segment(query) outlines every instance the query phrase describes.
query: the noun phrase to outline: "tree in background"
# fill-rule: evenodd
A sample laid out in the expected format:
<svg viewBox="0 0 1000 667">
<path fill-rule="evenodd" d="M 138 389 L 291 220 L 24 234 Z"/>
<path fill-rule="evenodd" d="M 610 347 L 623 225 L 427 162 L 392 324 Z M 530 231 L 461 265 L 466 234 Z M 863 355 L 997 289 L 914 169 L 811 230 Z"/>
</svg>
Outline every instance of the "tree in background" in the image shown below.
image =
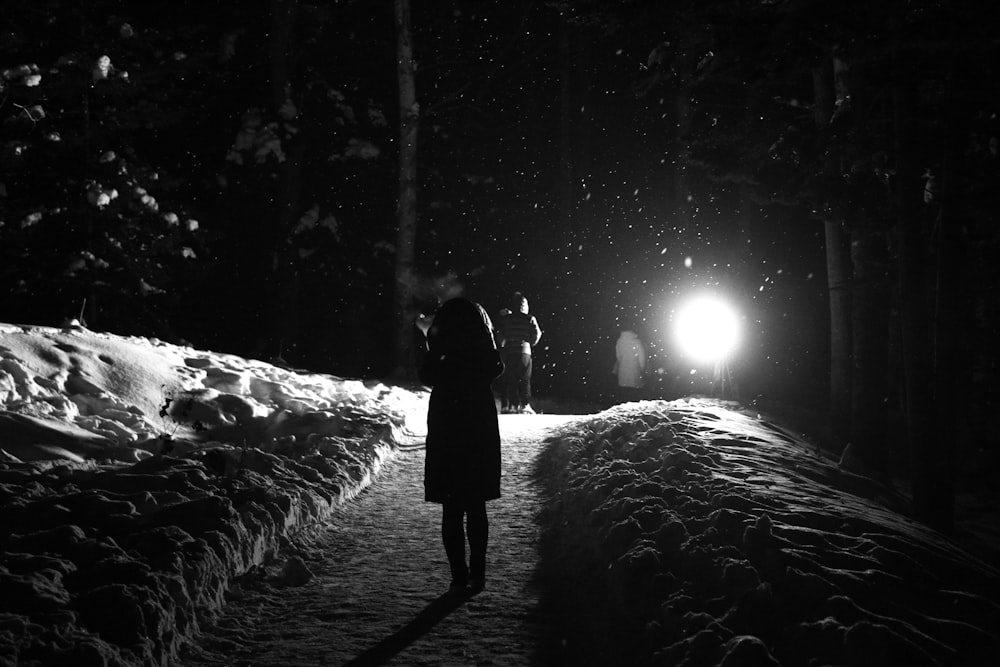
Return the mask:
<svg viewBox="0 0 1000 667">
<path fill-rule="evenodd" d="M 253 335 L 243 343 L 250 355 L 353 373 L 387 373 L 391 368 L 374 360 L 383 359 L 391 344 L 376 324 L 392 312 L 385 304 L 391 284 L 394 226 L 388 204 L 392 182 L 391 137 L 382 102 L 391 93 L 382 71 L 392 56 L 378 45 L 391 28 L 388 13 L 354 3 L 336 8 L 322 2 L 273 0 L 266 16 L 237 12 L 220 28 L 226 56 L 219 64 L 230 94 L 222 110 L 229 123 L 222 128 L 232 139 L 224 167 L 220 168 L 219 214 L 233 241 L 217 248 L 228 266 L 238 266 L 242 281 L 232 284 L 227 297 L 242 304 L 247 315 L 238 328 Z"/>
<path fill-rule="evenodd" d="M 91 327 L 177 339 L 265 358 L 288 357 L 291 362 L 355 373 L 387 373 L 372 360 L 383 358 L 389 343 L 365 332 L 384 316 L 379 303 L 391 281 L 391 209 L 382 205 L 393 181 L 383 146 L 389 142 L 381 101 L 391 89 L 375 73 L 391 56 L 380 53 L 379 40 L 355 37 L 389 33 L 388 14 L 352 4 L 335 12 L 325 2 L 273 2 L 266 13 L 240 3 L 132 3 L 98 0 L 84 8 L 67 8 L 52 1 L 5 7 L 9 30 L 4 33 L 1 106 L 4 177 L 0 195 L 0 273 L 13 290 L 1 296 L 7 318 L 54 324 L 82 313 Z M 374 45 L 364 58 L 357 43 Z"/>
<path fill-rule="evenodd" d="M 417 229 L 417 141 L 420 117 L 416 94 L 409 0 L 394 0 L 394 23 L 396 30 L 397 75 L 399 94 L 399 180 L 396 216 L 397 224 L 394 301 L 396 358 L 395 375 L 406 378 L 415 377 L 413 333 L 415 313 L 413 299 L 415 246 Z"/>
<path fill-rule="evenodd" d="M 933 1 L 817 5 L 809 0 L 611 3 L 581 0 L 425 3 L 414 7 L 414 49 L 420 61 L 420 205 L 412 255 L 400 238 L 400 179 L 394 111 L 400 85 L 390 4 L 288 0 L 260 4 L 100 0 L 68 8 L 52 0 L 10 0 L 0 41 L 0 274 L 3 318 L 54 324 L 82 313 L 92 327 L 175 339 L 349 375 L 382 376 L 407 363 L 395 358 L 414 298 L 474 289 L 478 299 L 500 296 L 516 281 L 551 324 L 540 381 L 567 392 L 590 390 L 612 315 L 628 313 L 653 331 L 667 318 L 655 308 L 694 285 L 734 290 L 749 306 L 748 377 L 770 375 L 745 397 L 805 402 L 810 392 L 831 398 L 830 415 L 877 473 L 887 419 L 905 418 L 921 517 L 937 526 L 948 526 L 951 454 L 958 445 L 958 468 L 982 475 L 1000 462 L 995 427 L 998 313 L 997 150 L 996 35 L 971 10 Z M 411 296 L 398 301 L 395 287 L 409 262 Z"/>
<path fill-rule="evenodd" d="M 997 234 L 976 219 L 994 218 L 980 193 L 996 174 L 986 155 L 995 155 L 995 97 L 969 83 L 989 80 L 996 58 L 997 39 L 980 34 L 971 15 L 933 2 L 831 5 L 818 15 L 816 3 L 791 1 L 775 3 L 632 4 L 600 7 L 584 1 L 559 3 L 606 17 L 608 25 L 628 26 L 622 33 L 650 45 L 650 61 L 668 73 L 642 89 L 650 102 L 686 89 L 691 107 L 664 111 L 665 133 L 655 141 L 667 146 L 685 121 L 688 125 L 687 181 L 696 198 L 725 197 L 722 185 L 731 184 L 770 211 L 770 228 L 785 223 L 775 212 L 816 219 L 825 229 L 831 321 L 832 412 L 850 443 L 844 466 L 884 479 L 907 471 L 907 459 L 893 461 L 903 469 L 889 470 L 888 418 L 901 408 L 909 420 L 908 453 L 914 459 L 914 508 L 919 518 L 947 531 L 950 527 L 953 476 L 951 460 L 959 443 L 964 405 L 943 400 L 963 393 L 977 364 L 954 357 L 956 328 L 975 333 L 995 320 L 992 307 L 980 307 L 981 322 L 974 321 L 970 304 L 980 298 L 958 297 L 957 285 L 973 291 L 980 286 L 966 278 L 979 260 L 974 248 L 992 247 Z M 673 27 L 700 25 L 715 63 L 705 81 L 685 83 L 677 72 L 687 48 Z M 965 167 L 974 155 L 980 160 L 974 173 Z M 660 36 L 646 35 L 649 24 L 659 27 Z M 678 44 L 673 58 L 661 45 Z M 672 160 L 684 155 L 684 147 L 670 153 Z M 980 304 L 996 300 L 983 292 Z M 759 226 L 754 242 L 766 232 Z"/>
<path fill-rule="evenodd" d="M 400 138 L 397 194 L 394 307 L 395 371 L 398 376 L 413 376 L 414 315 L 471 288 L 489 309 L 503 266 L 525 239 L 504 238 L 508 229 L 515 228 L 540 247 L 550 248 L 547 226 L 528 225 L 523 213 L 527 203 L 513 200 L 525 192 L 508 186 L 520 171 L 509 157 L 521 148 L 510 139 L 526 125 L 546 133 L 545 118 L 526 109 L 536 103 L 534 98 L 526 99 L 518 84 L 539 62 L 539 49 L 531 41 L 537 21 L 547 19 L 530 0 L 499 4 L 487 1 L 419 4 L 414 10 L 396 5 L 397 47 L 396 76 Z M 469 252 L 469 238 L 490 238 L 499 252 Z"/>
<path fill-rule="evenodd" d="M 833 48 L 837 74 L 834 114 L 812 149 L 794 136 L 802 131 L 794 126 L 781 136 L 788 145 L 782 158 L 790 163 L 804 155 L 814 155 L 804 181 L 792 179 L 806 193 L 827 174 L 840 174 L 840 187 L 828 181 L 818 192 L 827 193 L 834 218 L 846 221 L 852 244 L 853 358 L 852 406 L 849 447 L 844 465 L 874 476 L 910 474 L 915 516 L 944 532 L 953 529 L 956 458 L 961 447 L 968 465 L 981 456 L 964 444 L 962 423 L 982 423 L 982 417 L 970 411 L 973 363 L 957 354 L 956 330 L 975 337 L 983 325 L 972 317 L 971 300 L 960 295 L 959 284 L 969 293 L 981 289 L 970 277 L 977 262 L 975 248 L 993 244 L 997 232 L 976 224 L 972 211 L 983 205 L 971 194 L 997 175 L 994 167 L 970 172 L 964 166 L 972 155 L 986 156 L 996 128 L 976 121 L 994 115 L 997 99 L 975 83 L 990 79 L 998 45 L 995 36 L 982 34 L 973 15 L 960 8 L 933 3 L 851 4 L 848 11 L 830 5 L 830 14 L 818 16 L 811 2 L 786 2 L 781 15 L 789 33 L 803 35 Z M 897 469 L 889 470 L 887 416 L 901 410 L 906 421 L 906 458 L 894 460 Z M 816 105 L 821 106 L 827 95 L 817 86 Z M 898 319 L 886 319 L 889 311 L 898 312 Z"/>
<path fill-rule="evenodd" d="M 185 277 L 199 274 L 206 235 L 197 206 L 183 193 L 191 177 L 162 159 L 149 140 L 158 132 L 168 133 L 194 121 L 198 111 L 186 105 L 182 94 L 166 104 L 167 92 L 186 76 L 195 77 L 204 64 L 204 53 L 196 48 L 200 35 L 187 35 L 187 40 L 143 27 L 93 6 L 68 8 L 55 2 L 7 3 L 0 51 L 6 55 L 0 82 L 0 109 L 3 174 L 0 184 L 0 245 L 4 311 L 30 321 L 52 324 L 80 315 L 91 327 L 114 326 L 121 332 L 169 336 L 176 331 L 169 312 L 184 297 Z"/>
</svg>

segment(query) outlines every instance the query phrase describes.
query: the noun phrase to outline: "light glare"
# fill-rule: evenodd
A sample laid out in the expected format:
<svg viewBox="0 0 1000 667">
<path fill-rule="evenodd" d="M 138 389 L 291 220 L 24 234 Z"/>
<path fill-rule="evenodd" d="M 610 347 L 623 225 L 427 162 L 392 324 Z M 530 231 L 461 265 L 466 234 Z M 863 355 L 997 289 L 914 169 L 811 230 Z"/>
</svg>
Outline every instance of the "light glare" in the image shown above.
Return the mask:
<svg viewBox="0 0 1000 667">
<path fill-rule="evenodd" d="M 686 303 L 676 314 L 674 333 L 676 341 L 682 353 L 696 362 L 704 363 L 724 361 L 736 347 L 739 337 L 739 325 L 736 313 L 725 303 L 714 297 L 702 297 Z"/>
</svg>

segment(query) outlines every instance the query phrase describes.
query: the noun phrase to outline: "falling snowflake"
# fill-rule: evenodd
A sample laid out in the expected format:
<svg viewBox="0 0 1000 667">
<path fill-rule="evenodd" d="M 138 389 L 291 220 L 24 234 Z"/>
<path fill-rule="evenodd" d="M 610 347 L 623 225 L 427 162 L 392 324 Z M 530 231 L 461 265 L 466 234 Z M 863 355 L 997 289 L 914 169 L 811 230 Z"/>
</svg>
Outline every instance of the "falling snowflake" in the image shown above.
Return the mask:
<svg viewBox="0 0 1000 667">
<path fill-rule="evenodd" d="M 112 70 L 112 65 L 110 57 L 105 55 L 97 59 L 92 70 L 92 77 L 94 81 L 104 80 L 108 78 Z"/>
</svg>

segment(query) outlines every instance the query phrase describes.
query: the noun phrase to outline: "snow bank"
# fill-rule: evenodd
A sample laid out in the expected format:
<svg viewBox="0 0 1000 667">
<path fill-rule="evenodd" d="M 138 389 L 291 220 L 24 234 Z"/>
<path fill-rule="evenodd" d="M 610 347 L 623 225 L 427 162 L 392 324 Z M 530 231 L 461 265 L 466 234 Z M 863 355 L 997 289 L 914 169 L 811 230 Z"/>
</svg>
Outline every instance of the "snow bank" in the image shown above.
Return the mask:
<svg viewBox="0 0 1000 667">
<path fill-rule="evenodd" d="M 0 325 L 0 628 L 0 665 L 55 664 L 168 665 L 187 636 L 197 631 L 199 620 L 220 606 L 230 580 L 270 560 L 290 536 L 323 520 L 335 506 L 363 489 L 395 450 L 397 439 L 426 414 L 426 393 L 294 371 L 257 361 L 150 340 L 70 329 Z"/>
<path fill-rule="evenodd" d="M 759 665 L 991 665 L 1000 646 L 1000 574 L 944 538 L 886 506 L 893 494 L 868 480 L 843 473 L 818 450 L 723 402 L 694 400 L 626 404 L 574 424 L 549 441 L 537 468 L 551 501 L 543 517 L 543 570 L 562 583 L 551 603 L 566 626 L 566 636 L 586 638 L 567 648 L 567 664 Z"/>
</svg>

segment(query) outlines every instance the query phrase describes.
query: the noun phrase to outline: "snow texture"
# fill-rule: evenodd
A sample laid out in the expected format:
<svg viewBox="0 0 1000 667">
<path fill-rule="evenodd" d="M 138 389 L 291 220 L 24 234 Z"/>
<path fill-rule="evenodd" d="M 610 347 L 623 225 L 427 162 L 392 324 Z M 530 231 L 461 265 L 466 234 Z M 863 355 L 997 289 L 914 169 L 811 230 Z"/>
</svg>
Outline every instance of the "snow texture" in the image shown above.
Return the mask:
<svg viewBox="0 0 1000 667">
<path fill-rule="evenodd" d="M 63 329 L 0 325 L 0 639 L 0 665 L 166 665 L 174 661 L 182 644 L 198 630 L 199 622 L 221 607 L 230 581 L 272 559 L 284 543 L 326 518 L 333 508 L 366 487 L 384 462 L 395 454 L 397 438 L 407 429 L 408 416 L 426 412 L 426 393 L 295 371 L 252 360 L 142 339 L 95 333 L 79 327 Z M 291 584 L 301 582 L 302 571 L 290 559 L 284 571 Z"/>
<path fill-rule="evenodd" d="M 261 570 L 291 591 L 310 586 L 311 570 L 287 548 L 334 514 L 337 507 L 368 486 L 405 437 L 410 445 L 426 417 L 427 392 L 301 372 L 230 355 L 91 331 L 0 324 L 0 665 L 176 665 L 182 647 L 221 609 L 231 583 Z M 865 478 L 844 472 L 822 450 L 734 403 L 689 399 L 632 403 L 573 420 L 542 446 L 533 468 L 542 492 L 540 560 L 535 579 L 548 617 L 557 619 L 554 650 L 559 664 L 756 665 L 992 665 L 1000 647 L 1000 572 L 958 544 L 907 518 L 899 494 Z"/>
<path fill-rule="evenodd" d="M 570 426 L 550 441 L 537 469 L 550 499 L 544 518 L 543 577 L 560 584 L 552 600 L 575 642 L 567 646 L 565 664 L 748 665 L 992 665 L 1000 648 L 999 572 L 935 532 L 891 509 L 894 493 L 867 479 L 844 473 L 819 450 L 731 403 L 700 399 L 625 404 Z"/>
</svg>

